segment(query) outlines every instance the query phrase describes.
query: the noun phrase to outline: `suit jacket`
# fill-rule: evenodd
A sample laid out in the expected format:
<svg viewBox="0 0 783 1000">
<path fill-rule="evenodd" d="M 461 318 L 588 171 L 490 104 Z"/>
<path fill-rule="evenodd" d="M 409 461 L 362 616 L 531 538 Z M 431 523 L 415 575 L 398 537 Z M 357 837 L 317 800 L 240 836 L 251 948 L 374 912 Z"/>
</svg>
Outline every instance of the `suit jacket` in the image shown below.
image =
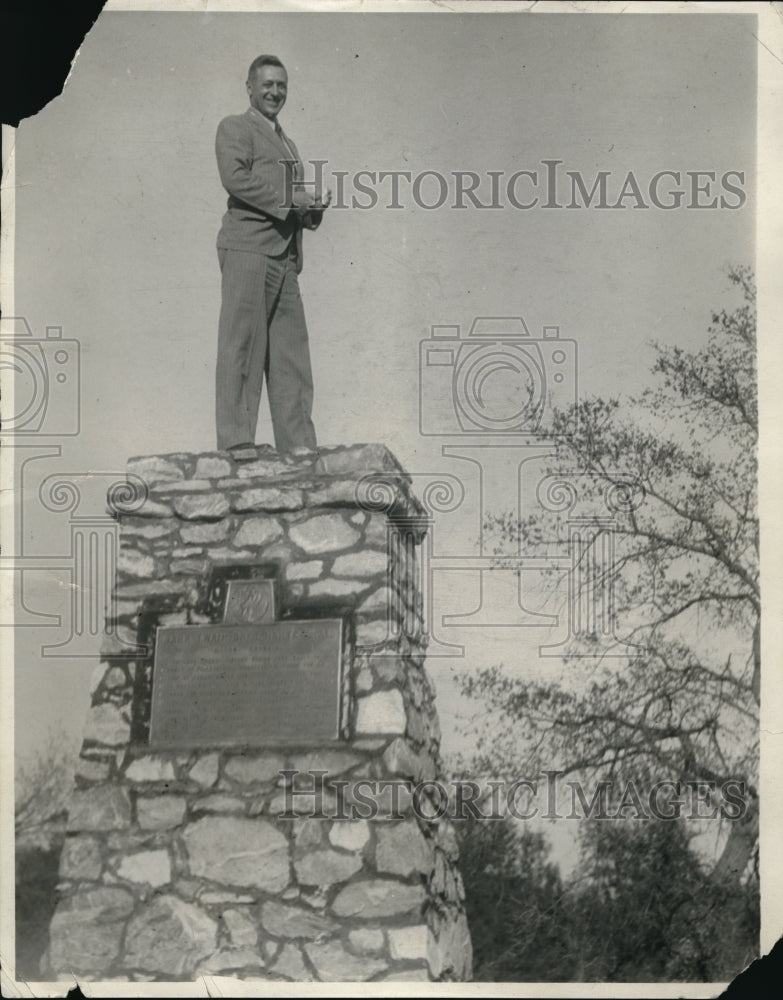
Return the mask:
<svg viewBox="0 0 783 1000">
<path fill-rule="evenodd" d="M 314 229 L 320 224 L 322 212 L 309 212 L 303 221 L 291 208 L 294 183 L 304 179 L 301 163 L 292 164 L 289 151 L 274 129 L 259 119 L 260 113 L 251 108 L 243 114 L 226 117 L 219 124 L 215 143 L 216 155 L 221 181 L 229 196 L 227 207 L 217 239 L 217 248 L 240 250 L 271 256 L 282 254 L 292 239 L 296 239 L 297 271 L 301 271 L 303 263 L 302 242 L 302 227 Z M 286 140 L 298 161 L 300 156 L 293 142 L 286 135 Z"/>
</svg>

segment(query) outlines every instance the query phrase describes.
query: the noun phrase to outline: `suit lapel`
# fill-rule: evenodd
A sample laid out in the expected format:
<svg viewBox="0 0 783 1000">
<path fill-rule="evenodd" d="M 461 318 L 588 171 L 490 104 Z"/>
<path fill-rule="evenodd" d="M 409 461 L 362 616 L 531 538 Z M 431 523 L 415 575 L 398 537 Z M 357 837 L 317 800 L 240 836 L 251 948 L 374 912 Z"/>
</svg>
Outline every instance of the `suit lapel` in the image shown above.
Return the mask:
<svg viewBox="0 0 783 1000">
<path fill-rule="evenodd" d="M 245 116 L 251 121 L 258 132 L 280 155 L 279 158 L 287 161 L 291 159 L 288 151 L 272 125 L 268 125 L 259 120 L 260 113 L 255 113 L 252 109 L 248 109 Z"/>
</svg>

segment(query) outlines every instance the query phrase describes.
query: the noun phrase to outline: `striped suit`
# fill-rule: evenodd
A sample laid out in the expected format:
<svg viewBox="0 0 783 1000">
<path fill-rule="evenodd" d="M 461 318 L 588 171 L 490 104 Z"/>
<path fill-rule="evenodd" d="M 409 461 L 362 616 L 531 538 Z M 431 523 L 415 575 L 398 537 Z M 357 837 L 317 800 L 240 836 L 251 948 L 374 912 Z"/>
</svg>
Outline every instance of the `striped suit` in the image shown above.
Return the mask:
<svg viewBox="0 0 783 1000">
<path fill-rule="evenodd" d="M 227 210 L 216 242 L 222 277 L 222 301 L 219 325 L 216 382 L 217 447 L 222 450 L 241 443 L 254 441 L 265 373 L 276 449 L 287 452 L 299 446 L 315 448 L 316 438 L 312 418 L 313 389 L 307 329 L 297 276 L 302 267 L 302 227 L 316 229 L 323 213 L 309 212 L 302 221 L 291 209 L 293 185 L 304 177 L 296 146 L 251 106 L 245 114 L 224 118 L 217 129 L 216 154 L 221 181 L 229 196 Z"/>
</svg>

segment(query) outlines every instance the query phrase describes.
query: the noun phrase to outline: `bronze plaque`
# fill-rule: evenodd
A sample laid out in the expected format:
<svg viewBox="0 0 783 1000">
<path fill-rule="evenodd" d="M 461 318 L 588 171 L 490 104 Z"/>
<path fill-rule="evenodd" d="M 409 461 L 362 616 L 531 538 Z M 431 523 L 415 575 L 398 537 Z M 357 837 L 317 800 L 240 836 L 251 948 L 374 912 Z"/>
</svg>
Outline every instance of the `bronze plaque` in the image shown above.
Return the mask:
<svg viewBox="0 0 783 1000">
<path fill-rule="evenodd" d="M 157 631 L 152 688 L 150 744 L 180 747 L 330 742 L 340 738 L 342 651 L 342 620 L 335 619 L 285 621 L 261 625 L 220 625 L 160 627 Z"/>
<path fill-rule="evenodd" d="M 246 580 L 232 580 L 227 583 L 227 593 L 223 620 L 225 624 L 263 624 L 275 621 L 275 585 L 272 579 L 250 579 Z"/>
</svg>

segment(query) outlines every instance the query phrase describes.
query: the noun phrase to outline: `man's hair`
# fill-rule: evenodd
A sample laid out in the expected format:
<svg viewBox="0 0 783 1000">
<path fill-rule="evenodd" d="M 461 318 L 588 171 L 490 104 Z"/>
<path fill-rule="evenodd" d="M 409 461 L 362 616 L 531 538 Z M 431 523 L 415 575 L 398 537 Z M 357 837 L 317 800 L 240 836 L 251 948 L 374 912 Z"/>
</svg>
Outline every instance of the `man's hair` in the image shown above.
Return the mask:
<svg viewBox="0 0 783 1000">
<path fill-rule="evenodd" d="M 268 54 L 257 56 L 250 65 L 248 72 L 248 80 L 250 80 L 255 72 L 262 67 L 267 65 L 281 67 L 285 72 L 285 67 L 279 58 L 274 55 Z"/>
</svg>

